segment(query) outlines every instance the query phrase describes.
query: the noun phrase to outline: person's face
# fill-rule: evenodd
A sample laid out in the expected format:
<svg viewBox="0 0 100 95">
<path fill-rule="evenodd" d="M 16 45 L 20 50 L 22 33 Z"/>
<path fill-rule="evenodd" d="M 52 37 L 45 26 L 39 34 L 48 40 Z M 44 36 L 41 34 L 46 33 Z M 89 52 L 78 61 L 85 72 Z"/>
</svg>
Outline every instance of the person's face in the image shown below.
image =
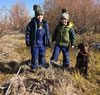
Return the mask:
<svg viewBox="0 0 100 95">
<path fill-rule="evenodd" d="M 64 25 L 67 25 L 68 20 L 66 19 L 61 19 L 61 23 Z"/>
<path fill-rule="evenodd" d="M 43 19 L 43 15 L 41 14 L 37 16 L 37 19 L 41 22 Z"/>
</svg>

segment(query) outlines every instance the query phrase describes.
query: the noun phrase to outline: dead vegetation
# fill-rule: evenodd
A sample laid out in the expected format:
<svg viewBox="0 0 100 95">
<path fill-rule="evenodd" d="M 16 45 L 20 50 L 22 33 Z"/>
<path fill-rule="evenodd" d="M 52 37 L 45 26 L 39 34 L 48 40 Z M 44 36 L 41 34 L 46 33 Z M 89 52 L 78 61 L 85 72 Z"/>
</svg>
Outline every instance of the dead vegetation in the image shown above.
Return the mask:
<svg viewBox="0 0 100 95">
<path fill-rule="evenodd" d="M 19 61 L 21 56 L 16 52 L 13 52 L 16 48 L 21 47 L 23 47 L 20 45 L 25 44 L 24 40 L 19 39 L 22 38 L 24 38 L 24 35 L 23 34 L 17 35 L 16 34 L 16 33 L 11 35 L 10 36 L 8 32 L 8 35 L 2 36 L 0 39 L 0 58 L 1 62 L 7 62 L 14 61 L 18 62 Z"/>
<path fill-rule="evenodd" d="M 71 68 L 68 70 L 63 70 L 61 66 L 62 64 L 62 55 L 59 56 L 59 61 L 60 65 L 52 66 L 51 63 L 48 69 L 39 68 L 39 70 L 35 73 L 30 72 L 30 61 L 31 57 L 30 54 L 30 50 L 25 45 L 25 35 L 20 33 L 25 33 L 26 24 L 27 24 L 30 18 L 27 10 L 24 3 L 19 2 L 11 6 L 11 10 L 10 10 L 3 6 L 0 10 L 0 63 L 0 94 L 3 95 L 19 95 L 17 94 L 24 95 L 100 95 L 100 55 L 99 53 L 100 51 L 96 51 L 93 49 L 90 50 L 89 77 L 86 79 L 76 72 L 74 72 L 74 67 L 76 63 L 76 58 L 78 51 L 77 47 L 74 50 L 70 49 L 70 62 Z M 100 26 L 99 28 L 100 22 L 100 15 L 99 13 L 100 9 L 100 5 L 94 4 L 93 0 L 85 0 L 81 1 L 77 0 L 46 0 L 44 4 L 45 14 L 45 18 L 49 21 L 50 31 L 52 35 L 54 28 L 59 21 L 60 15 L 61 15 L 61 11 L 60 10 L 65 7 L 69 12 L 70 16 L 70 20 L 74 22 L 74 24 L 76 31 L 77 32 L 82 35 L 76 35 L 76 45 L 81 42 L 89 42 L 89 44 L 93 43 L 94 42 L 100 42 Z M 49 60 L 52 54 L 52 49 L 47 49 L 46 54 L 46 62 L 48 63 Z M 21 69 L 20 73 L 18 72 L 20 67 L 21 65 Z"/>
<path fill-rule="evenodd" d="M 70 18 L 70 22 L 71 20 L 74 24 L 74 26 L 77 34 L 78 33 L 80 34 L 85 32 L 89 32 L 93 31 L 94 33 L 99 32 L 100 34 L 100 26 L 99 28 L 100 22 L 100 13 L 99 15 L 100 8 L 100 4 L 96 4 L 95 0 L 79 0 L 81 1 L 77 0 L 45 0 L 44 6 L 45 12 L 46 10 L 45 17 L 49 22 L 49 23 L 51 34 L 53 33 L 55 27 L 58 23 L 60 19 L 61 14 L 61 10 L 62 8 L 66 8 L 69 13 Z"/>
<path fill-rule="evenodd" d="M 73 84 L 74 84 L 74 83 L 69 75 L 69 73 L 65 71 L 63 71 L 59 69 L 59 72 L 57 68 L 52 68 L 52 67 L 51 65 L 49 69 L 42 69 L 42 68 L 37 71 L 36 73 L 24 72 L 23 73 L 19 75 L 17 73 L 13 78 L 9 79 L 11 80 L 2 84 L 6 84 L 3 86 L 7 88 L 5 89 L 4 89 L 2 93 L 5 93 L 7 95 L 18 95 L 18 93 L 22 95 L 70 95 L 74 94 L 75 95 L 80 95 L 77 93 L 79 93 L 75 88 Z"/>
<path fill-rule="evenodd" d="M 30 58 L 31 60 L 29 48 L 26 48 L 25 43 L 24 37 L 25 35 L 14 31 L 13 33 L 11 32 L 2 36 L 0 39 L 0 88 L 1 86 L 0 94 L 3 95 L 18 95 L 18 93 L 22 95 L 99 95 L 100 93 L 99 89 L 100 87 L 100 81 L 99 76 L 100 78 L 100 67 L 99 63 L 100 61 L 100 57 L 99 52 L 96 52 L 91 50 L 90 55 L 91 60 L 89 64 L 89 76 L 87 80 L 78 73 L 74 72 L 74 65 L 75 67 L 76 58 L 78 50 L 76 49 L 74 50 L 70 50 L 70 62 L 71 68 L 66 70 L 65 71 L 62 67 L 62 55 L 59 56 L 59 59 L 58 64 L 60 65 L 56 65 L 52 66 L 51 63 L 48 69 L 40 68 L 39 69 L 36 73 L 32 73 L 30 70 Z M 48 64 L 51 56 L 52 51 L 51 49 L 47 49 L 46 54 L 46 60 Z M 99 35 L 100 34 L 94 36 L 94 38 L 99 40 Z M 88 37 L 88 39 L 86 38 L 84 39 L 89 41 L 90 38 L 91 40 L 91 37 Z M 18 72 L 20 67 L 21 65 L 21 69 L 20 73 Z M 78 38 L 77 39 L 80 37 L 78 36 L 77 35 Z M 81 42 L 84 40 L 82 39 L 81 38 L 82 41 Z"/>
<path fill-rule="evenodd" d="M 10 31 L 15 30 L 13 31 L 21 30 L 18 32 L 25 33 L 26 26 L 28 23 L 30 19 L 29 12 L 29 10 L 27 10 L 25 3 L 19 2 L 15 3 L 17 4 L 11 5 L 11 7 L 9 10 L 6 6 L 2 6 L 0 9 L 0 35 L 5 34 L 3 32 L 10 30 Z"/>
</svg>

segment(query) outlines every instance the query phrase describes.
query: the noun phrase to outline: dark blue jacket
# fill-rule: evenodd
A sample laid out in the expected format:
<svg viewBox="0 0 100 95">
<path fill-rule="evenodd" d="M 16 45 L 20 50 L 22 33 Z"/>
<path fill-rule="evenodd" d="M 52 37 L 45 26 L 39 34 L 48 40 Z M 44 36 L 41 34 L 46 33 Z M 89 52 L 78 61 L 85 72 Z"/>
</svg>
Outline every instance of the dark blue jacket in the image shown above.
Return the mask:
<svg viewBox="0 0 100 95">
<path fill-rule="evenodd" d="M 32 45 L 36 44 L 36 41 L 37 37 L 36 39 L 36 34 L 38 27 L 38 21 L 36 17 L 32 18 L 32 19 L 27 26 L 26 30 L 26 34 L 25 41 L 30 41 L 30 45 Z M 45 31 L 45 35 L 43 39 L 43 42 L 44 46 L 48 46 L 49 44 L 49 39 L 50 39 L 48 26 L 48 22 L 45 20 L 43 20 L 43 27 Z"/>
</svg>

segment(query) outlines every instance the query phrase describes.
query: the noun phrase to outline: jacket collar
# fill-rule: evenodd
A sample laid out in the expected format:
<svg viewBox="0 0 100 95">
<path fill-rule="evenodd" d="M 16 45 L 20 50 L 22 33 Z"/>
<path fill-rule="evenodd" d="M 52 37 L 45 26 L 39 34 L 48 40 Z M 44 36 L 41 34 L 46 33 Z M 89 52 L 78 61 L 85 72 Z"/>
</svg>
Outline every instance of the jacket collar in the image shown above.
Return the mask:
<svg viewBox="0 0 100 95">
<path fill-rule="evenodd" d="M 74 26 L 73 22 L 70 21 L 70 23 L 69 21 L 65 27 L 68 28 L 72 28 L 70 27 Z M 59 24 L 63 26 L 63 25 L 60 21 Z"/>
</svg>

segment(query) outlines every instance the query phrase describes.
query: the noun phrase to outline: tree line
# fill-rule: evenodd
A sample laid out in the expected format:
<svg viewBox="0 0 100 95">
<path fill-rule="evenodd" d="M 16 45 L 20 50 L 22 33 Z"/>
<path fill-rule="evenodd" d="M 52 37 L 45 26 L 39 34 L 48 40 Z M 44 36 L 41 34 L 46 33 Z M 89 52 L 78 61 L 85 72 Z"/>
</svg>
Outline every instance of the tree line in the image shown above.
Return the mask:
<svg viewBox="0 0 100 95">
<path fill-rule="evenodd" d="M 61 10 L 62 8 L 66 8 L 69 13 L 70 17 L 70 22 L 71 20 L 74 24 L 75 29 L 77 33 L 92 32 L 90 31 L 96 32 L 100 32 L 100 4 L 98 4 L 97 5 L 96 0 L 45 0 L 44 7 L 44 8 L 46 12 L 46 19 L 48 19 L 50 28 L 50 31 L 53 31 L 55 26 L 59 21 L 59 19 L 61 15 Z"/>
<path fill-rule="evenodd" d="M 11 5 L 11 8 L 9 9 L 4 6 L 0 9 L 0 32 L 3 32 L 5 30 L 20 30 L 20 32 L 24 33 L 24 32 L 26 28 L 26 26 L 30 18 L 29 13 L 29 12 L 26 7 L 25 3 L 19 2 L 15 3 L 17 4 Z"/>
<path fill-rule="evenodd" d="M 97 5 L 96 0 L 45 0 L 43 7 L 45 12 L 44 18 L 48 20 L 49 24 L 50 33 L 52 34 L 54 30 L 55 26 L 56 26 L 60 19 L 61 14 L 61 10 L 62 8 L 66 8 L 69 13 L 70 17 L 70 22 L 71 20 L 74 24 L 75 29 L 77 33 L 91 32 L 92 30 L 95 34 L 95 32 L 100 32 L 100 4 L 98 4 Z M 5 30 L 6 29 L 15 30 L 19 30 L 23 33 L 25 33 L 26 26 L 31 18 L 29 15 L 29 12 L 27 8 L 26 7 L 25 3 L 19 2 L 18 2 L 14 5 L 12 5 L 10 9 L 7 8 L 3 6 L 4 7 L 0 8 L 0 30 L 1 32 Z"/>
</svg>

